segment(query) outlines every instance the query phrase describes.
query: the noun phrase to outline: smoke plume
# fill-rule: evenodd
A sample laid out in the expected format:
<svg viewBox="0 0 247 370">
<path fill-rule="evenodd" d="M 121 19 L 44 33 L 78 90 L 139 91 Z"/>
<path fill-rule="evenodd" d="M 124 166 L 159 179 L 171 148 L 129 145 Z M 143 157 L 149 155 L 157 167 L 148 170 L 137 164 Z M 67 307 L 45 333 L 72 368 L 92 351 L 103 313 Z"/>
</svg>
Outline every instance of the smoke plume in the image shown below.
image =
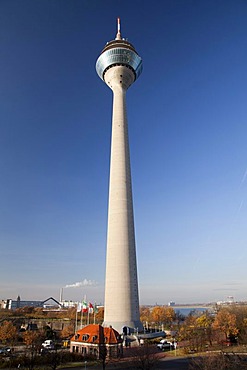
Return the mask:
<svg viewBox="0 0 247 370">
<path fill-rule="evenodd" d="M 84 279 L 83 281 L 74 283 L 72 284 L 68 284 L 63 288 L 78 288 L 88 286 L 96 286 L 97 284 L 97 282 L 93 280 Z"/>
</svg>

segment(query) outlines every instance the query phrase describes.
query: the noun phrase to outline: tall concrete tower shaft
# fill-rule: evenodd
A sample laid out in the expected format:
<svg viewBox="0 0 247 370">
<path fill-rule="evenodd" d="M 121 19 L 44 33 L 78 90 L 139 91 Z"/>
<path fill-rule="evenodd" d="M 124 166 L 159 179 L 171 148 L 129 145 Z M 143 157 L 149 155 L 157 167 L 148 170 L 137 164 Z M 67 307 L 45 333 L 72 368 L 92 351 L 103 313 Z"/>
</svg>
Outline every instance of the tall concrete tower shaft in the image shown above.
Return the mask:
<svg viewBox="0 0 247 370">
<path fill-rule="evenodd" d="M 133 208 L 128 131 L 126 103 L 126 92 L 129 87 L 136 79 L 140 74 L 142 70 L 142 61 L 132 45 L 128 42 L 121 38 L 120 29 L 120 22 L 118 19 L 118 30 L 116 39 L 110 42 L 106 45 L 96 63 L 96 69 L 99 75 L 112 90 L 113 95 L 112 131 L 109 193 L 108 216 L 107 247 L 105 293 L 105 301 L 104 326 L 111 326 L 122 333 L 124 327 L 143 329 L 140 320 L 136 253 Z"/>
</svg>

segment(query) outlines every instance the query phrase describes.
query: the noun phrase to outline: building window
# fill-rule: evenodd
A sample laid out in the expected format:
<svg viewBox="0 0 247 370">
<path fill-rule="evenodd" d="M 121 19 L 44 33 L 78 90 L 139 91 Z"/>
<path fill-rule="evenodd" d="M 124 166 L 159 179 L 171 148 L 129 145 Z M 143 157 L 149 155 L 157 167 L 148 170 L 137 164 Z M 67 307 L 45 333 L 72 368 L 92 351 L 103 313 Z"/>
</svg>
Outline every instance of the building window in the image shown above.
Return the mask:
<svg viewBox="0 0 247 370">
<path fill-rule="evenodd" d="M 98 338 L 97 335 L 95 335 L 92 337 L 92 341 L 95 342 L 97 339 Z"/>
<path fill-rule="evenodd" d="M 83 356 L 84 355 L 88 354 L 87 353 L 87 350 L 84 346 L 82 349 Z"/>
<path fill-rule="evenodd" d="M 87 341 L 89 339 L 89 335 L 88 334 L 84 334 L 82 337 L 83 342 L 84 341 Z"/>
</svg>

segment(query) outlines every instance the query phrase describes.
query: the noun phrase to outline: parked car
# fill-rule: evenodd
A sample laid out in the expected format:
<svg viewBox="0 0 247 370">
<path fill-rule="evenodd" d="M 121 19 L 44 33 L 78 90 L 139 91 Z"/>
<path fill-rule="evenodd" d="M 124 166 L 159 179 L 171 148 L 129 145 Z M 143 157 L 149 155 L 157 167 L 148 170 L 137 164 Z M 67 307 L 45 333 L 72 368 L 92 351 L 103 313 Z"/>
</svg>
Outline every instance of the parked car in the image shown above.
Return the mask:
<svg viewBox="0 0 247 370">
<path fill-rule="evenodd" d="M 161 350 L 172 350 L 176 348 L 176 342 L 172 342 L 165 340 L 161 340 L 159 344 L 157 344 L 157 347 Z"/>
<path fill-rule="evenodd" d="M 42 343 L 41 347 L 42 345 L 42 348 L 49 350 L 51 350 L 55 349 L 55 346 L 53 341 L 51 340 L 46 340 Z"/>
<path fill-rule="evenodd" d="M 4 347 L 0 348 L 0 355 L 5 356 L 9 356 L 11 353 L 11 348 L 9 347 Z"/>
</svg>

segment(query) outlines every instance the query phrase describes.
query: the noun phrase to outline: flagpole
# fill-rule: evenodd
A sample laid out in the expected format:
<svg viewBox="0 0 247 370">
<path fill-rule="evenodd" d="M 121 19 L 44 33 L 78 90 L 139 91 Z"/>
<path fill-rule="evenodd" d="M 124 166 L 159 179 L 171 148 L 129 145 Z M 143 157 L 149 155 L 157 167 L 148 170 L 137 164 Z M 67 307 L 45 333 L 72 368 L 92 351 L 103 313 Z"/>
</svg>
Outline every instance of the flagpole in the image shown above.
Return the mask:
<svg viewBox="0 0 247 370">
<path fill-rule="evenodd" d="M 85 295 L 84 298 L 82 305 L 82 313 L 81 320 L 83 320 L 83 316 L 84 312 L 87 312 L 87 304 L 85 299 Z M 83 321 L 82 324 L 83 326 Z"/>
<path fill-rule="evenodd" d="M 82 330 L 83 322 L 83 309 L 81 309 L 81 328 Z"/>
<path fill-rule="evenodd" d="M 94 325 L 96 321 L 96 314 L 98 311 L 97 307 L 96 302 L 95 302 L 93 310 L 94 316 Z"/>
<path fill-rule="evenodd" d="M 75 335 L 77 331 L 77 323 L 78 311 L 77 313 L 78 309 L 78 304 L 77 302 L 76 309 L 76 317 L 75 322 L 76 320 L 75 325 Z"/>
<path fill-rule="evenodd" d="M 88 314 L 87 321 L 87 325 L 89 325 L 89 306 L 88 308 Z"/>
</svg>

